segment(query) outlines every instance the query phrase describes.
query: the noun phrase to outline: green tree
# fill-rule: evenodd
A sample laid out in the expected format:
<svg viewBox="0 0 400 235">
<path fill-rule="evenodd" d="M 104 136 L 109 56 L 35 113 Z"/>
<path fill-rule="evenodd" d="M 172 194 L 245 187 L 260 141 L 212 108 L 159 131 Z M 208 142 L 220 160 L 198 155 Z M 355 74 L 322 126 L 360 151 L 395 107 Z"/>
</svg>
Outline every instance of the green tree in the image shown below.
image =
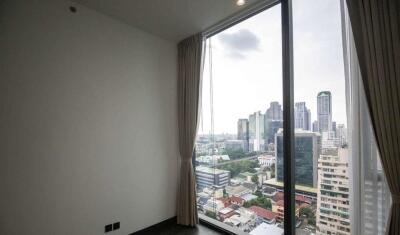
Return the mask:
<svg viewBox="0 0 400 235">
<path fill-rule="evenodd" d="M 258 197 L 262 197 L 263 196 L 262 191 L 261 193 L 258 189 L 254 194 Z"/>
<path fill-rule="evenodd" d="M 228 197 L 228 195 L 225 188 L 223 190 L 223 196 L 224 198 Z"/>
<path fill-rule="evenodd" d="M 270 168 L 272 172 L 275 172 L 275 163 L 271 164 Z"/>
<path fill-rule="evenodd" d="M 259 178 L 257 174 L 256 174 L 251 177 L 251 181 L 256 184 L 258 184 L 258 182 Z"/>
<path fill-rule="evenodd" d="M 300 207 L 299 214 L 301 216 L 305 216 L 309 218 L 313 216 L 312 210 L 308 207 L 302 207 L 301 209 Z"/>
<path fill-rule="evenodd" d="M 272 209 L 272 205 L 271 200 L 267 198 L 263 195 L 261 196 L 259 196 L 255 199 L 253 199 L 247 202 L 245 202 L 243 206 L 247 208 L 253 206 L 258 206 L 267 209 Z"/>
<path fill-rule="evenodd" d="M 254 173 L 258 172 L 253 168 L 258 168 L 259 166 L 258 162 L 249 160 L 243 160 L 245 161 L 234 162 L 222 165 L 218 167 L 220 169 L 230 171 L 232 179 L 234 177 L 235 177 L 241 173 L 246 172 Z"/>
<path fill-rule="evenodd" d="M 205 215 L 214 219 L 216 219 L 216 213 L 211 211 L 206 211 Z"/>
<path fill-rule="evenodd" d="M 307 221 L 309 225 L 311 225 L 315 226 L 316 224 L 316 219 L 314 218 L 308 218 Z"/>
</svg>

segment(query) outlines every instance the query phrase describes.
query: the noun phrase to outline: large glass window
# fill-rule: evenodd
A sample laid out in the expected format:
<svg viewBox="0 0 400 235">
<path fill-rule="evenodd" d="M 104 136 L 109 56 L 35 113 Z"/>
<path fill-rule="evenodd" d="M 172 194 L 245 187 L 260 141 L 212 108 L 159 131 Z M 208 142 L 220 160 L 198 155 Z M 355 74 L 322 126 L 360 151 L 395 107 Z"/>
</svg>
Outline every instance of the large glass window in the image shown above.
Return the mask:
<svg viewBox="0 0 400 235">
<path fill-rule="evenodd" d="M 332 234 L 351 235 L 350 210 L 349 156 L 347 134 L 347 120 L 345 92 L 345 80 L 343 58 L 341 20 L 340 1 L 334 0 L 293 0 L 293 11 L 294 75 L 295 147 L 296 197 L 304 197 L 310 200 L 308 204 L 301 201 L 296 201 L 296 207 L 300 209 L 299 216 L 300 226 L 296 229 L 296 234 Z"/>
<path fill-rule="evenodd" d="M 291 184 L 284 184 L 287 157 L 294 162 L 294 191 L 291 196 L 295 201 L 290 219 L 295 222 L 295 232 L 302 235 L 323 234 L 347 235 L 354 234 L 383 234 L 390 200 L 389 191 L 381 168 L 364 97 L 348 20 L 345 13 L 344 0 L 292 0 L 293 24 L 294 97 L 288 92 L 282 69 L 290 61 L 283 57 L 282 34 L 281 5 L 276 5 L 206 39 L 205 64 L 203 79 L 201 120 L 196 143 L 195 163 L 197 184 L 197 199 L 200 218 L 232 230 L 253 234 L 284 234 L 284 186 L 290 191 Z M 283 96 L 293 98 L 293 128 L 286 128 L 294 132 L 293 153 L 285 149 L 284 140 L 291 139 L 283 134 L 283 128 L 290 125 L 284 122 Z"/>
<path fill-rule="evenodd" d="M 220 225 L 227 226 L 234 230 L 252 234 L 283 234 L 284 209 L 283 196 L 283 184 L 281 179 L 277 187 L 275 178 L 277 174 L 282 175 L 282 169 L 276 169 L 276 147 L 277 140 L 276 135 L 282 136 L 283 120 L 282 95 L 282 58 L 281 15 L 280 5 L 276 5 L 221 32 L 208 38 L 206 42 L 205 64 L 203 79 L 201 120 L 196 145 L 195 167 L 196 169 L 198 209 L 200 218 L 208 220 Z M 278 141 L 282 145 L 282 138 Z"/>
</svg>

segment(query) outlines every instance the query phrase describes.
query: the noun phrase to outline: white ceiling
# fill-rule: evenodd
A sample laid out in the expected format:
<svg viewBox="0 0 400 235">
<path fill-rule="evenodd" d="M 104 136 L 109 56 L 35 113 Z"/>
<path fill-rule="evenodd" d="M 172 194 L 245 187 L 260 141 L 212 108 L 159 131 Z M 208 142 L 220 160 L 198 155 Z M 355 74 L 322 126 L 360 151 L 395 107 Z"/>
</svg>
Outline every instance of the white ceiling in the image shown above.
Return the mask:
<svg viewBox="0 0 400 235">
<path fill-rule="evenodd" d="M 161 37 L 168 40 L 179 41 L 191 35 L 204 30 L 218 22 L 243 9 L 262 0 L 247 0 L 246 5 L 240 7 L 236 5 L 236 0 L 74 0 L 78 3 L 120 20 L 126 23 Z"/>
</svg>

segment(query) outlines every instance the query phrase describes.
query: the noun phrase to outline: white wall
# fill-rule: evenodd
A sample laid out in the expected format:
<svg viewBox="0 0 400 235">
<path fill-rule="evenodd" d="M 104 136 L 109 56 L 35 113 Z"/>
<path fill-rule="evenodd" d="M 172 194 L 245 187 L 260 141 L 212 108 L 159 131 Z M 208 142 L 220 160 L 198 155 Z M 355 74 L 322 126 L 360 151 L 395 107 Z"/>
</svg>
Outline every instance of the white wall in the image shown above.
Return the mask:
<svg viewBox="0 0 400 235">
<path fill-rule="evenodd" d="M 96 12 L 66 1 L 37 0 L 33 1 L 8 0 L 0 2 L 0 234 L 10 235 L 17 234 L 77 234 L 81 235 L 104 234 L 104 225 L 116 221 L 121 221 L 121 229 L 110 234 L 128 234 L 174 216 L 177 181 L 176 65 L 176 45 L 109 18 Z M 71 4 L 77 6 L 77 13 L 73 14 L 68 9 Z"/>
</svg>

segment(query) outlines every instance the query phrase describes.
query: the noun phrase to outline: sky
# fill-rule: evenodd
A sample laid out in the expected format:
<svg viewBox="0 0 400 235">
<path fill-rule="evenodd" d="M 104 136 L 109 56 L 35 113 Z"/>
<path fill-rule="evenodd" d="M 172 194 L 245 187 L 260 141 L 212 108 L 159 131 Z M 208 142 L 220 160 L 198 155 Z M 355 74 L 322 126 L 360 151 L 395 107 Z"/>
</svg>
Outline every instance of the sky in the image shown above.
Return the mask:
<svg viewBox="0 0 400 235">
<path fill-rule="evenodd" d="M 237 119 L 246 118 L 251 114 L 258 111 L 265 113 L 271 101 L 277 101 L 282 105 L 282 76 L 281 11 L 279 4 L 271 8 L 233 26 L 212 37 L 207 40 L 202 88 L 201 119 L 198 133 L 210 133 L 211 127 L 211 121 L 214 121 L 214 134 L 225 133 L 235 134 L 237 130 Z M 340 6 L 340 0 L 293 0 L 293 32 L 294 54 L 294 84 L 295 102 L 306 102 L 306 106 L 311 110 L 312 121 L 316 120 L 317 104 L 317 95 L 319 91 L 328 90 L 332 92 L 332 105 L 333 121 L 344 124 L 346 120 L 345 86 L 341 29 Z M 213 83 L 213 100 L 211 109 L 211 101 L 210 80 L 211 76 Z M 210 57 L 210 46 L 212 53 Z"/>
</svg>

